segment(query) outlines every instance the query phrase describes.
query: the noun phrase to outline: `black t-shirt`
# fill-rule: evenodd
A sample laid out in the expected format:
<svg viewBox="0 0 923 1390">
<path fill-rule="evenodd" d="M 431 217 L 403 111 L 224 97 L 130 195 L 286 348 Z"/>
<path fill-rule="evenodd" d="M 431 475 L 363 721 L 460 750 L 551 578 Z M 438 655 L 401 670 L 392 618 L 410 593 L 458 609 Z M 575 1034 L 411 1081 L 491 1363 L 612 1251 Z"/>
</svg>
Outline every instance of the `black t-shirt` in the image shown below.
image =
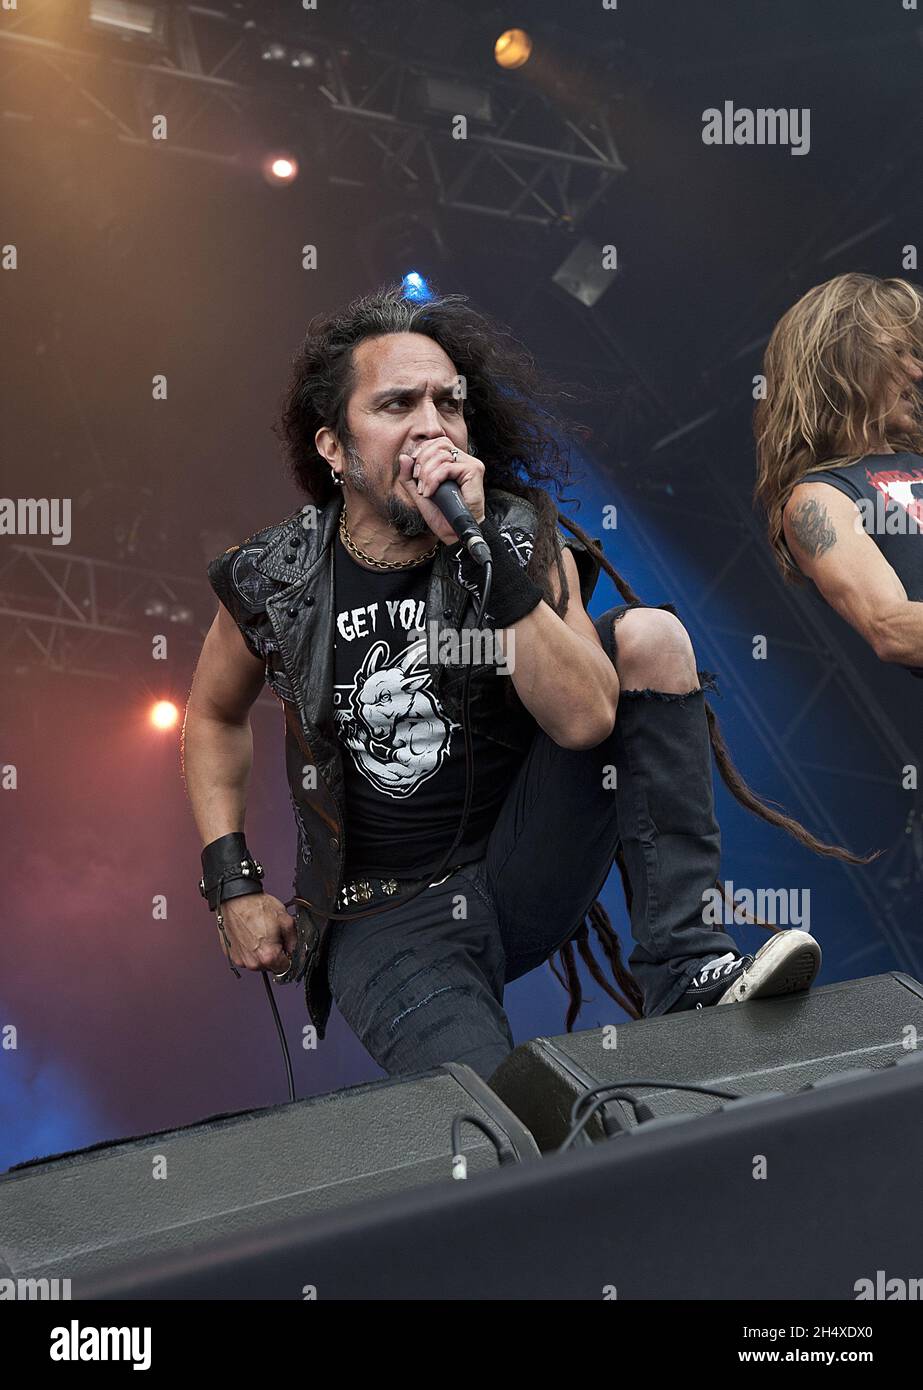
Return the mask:
<svg viewBox="0 0 923 1390">
<path fill-rule="evenodd" d="M 345 874 L 410 877 L 439 863 L 456 836 L 465 794 L 465 754 L 463 726 L 449 718 L 431 688 L 433 680 L 427 666 L 425 607 L 433 561 L 405 570 L 375 572 L 358 564 L 335 537 L 334 721 L 343 756 L 347 809 Z M 480 856 L 522 754 L 472 733 L 474 787 L 465 837 L 454 857 L 458 863 Z M 491 680 L 497 698 L 502 698 L 501 683 L 511 679 L 493 670 L 481 678 L 477 670 L 471 676 L 472 697 L 478 679 Z"/>
<path fill-rule="evenodd" d="M 824 482 L 836 488 L 852 499 L 859 509 L 863 527 L 873 540 L 900 580 L 910 600 L 923 603 L 923 457 L 908 452 L 883 455 L 868 455 L 855 463 L 806 474 L 802 482 Z M 923 677 L 923 667 L 904 667 L 916 676 Z"/>
</svg>

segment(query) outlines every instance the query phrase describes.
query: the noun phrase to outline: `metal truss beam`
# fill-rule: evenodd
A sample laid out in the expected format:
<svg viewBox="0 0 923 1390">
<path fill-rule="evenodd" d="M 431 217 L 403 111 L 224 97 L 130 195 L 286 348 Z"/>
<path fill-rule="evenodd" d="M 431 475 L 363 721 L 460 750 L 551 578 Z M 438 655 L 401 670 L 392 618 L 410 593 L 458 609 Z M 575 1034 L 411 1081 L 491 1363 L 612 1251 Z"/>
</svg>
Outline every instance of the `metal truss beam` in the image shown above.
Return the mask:
<svg viewBox="0 0 923 1390">
<path fill-rule="evenodd" d="M 415 94 L 422 78 L 448 76 L 471 83 L 468 72 L 450 73 L 390 55 L 375 55 L 360 49 L 345 55 L 343 42 L 312 38 L 299 40 L 318 57 L 317 71 L 306 70 L 295 87 L 283 68 L 272 83 L 241 20 L 192 4 L 174 4 L 171 55 L 117 56 L 97 42 L 93 47 L 70 46 L 29 31 L 27 15 L 0 31 L 0 108 L 6 118 L 47 122 L 169 154 L 182 154 L 246 168 L 255 133 L 268 141 L 277 126 L 279 144 L 300 147 L 313 175 L 342 186 L 415 190 L 446 208 L 535 225 L 575 228 L 624 170 L 605 111 L 600 105 L 579 120 L 563 112 L 525 80 L 477 79 L 475 85 L 490 91 L 492 128 L 471 120 L 466 139 L 453 139 L 452 116 L 424 112 Z M 151 139 L 151 116 L 167 114 L 170 138 L 159 143 Z"/>
<path fill-rule="evenodd" d="M 0 663 L 7 671 L 21 664 L 62 672 L 116 679 L 122 671 L 107 669 L 107 663 L 122 659 L 115 651 L 129 641 L 148 640 L 150 631 L 162 631 L 183 645 L 201 641 L 202 634 L 194 617 L 194 604 L 201 602 L 201 586 L 190 579 L 71 553 L 67 547 L 43 547 L 16 543 L 3 546 L 0 568 L 0 619 L 12 620 L 0 649 Z M 153 601 L 163 602 L 166 610 L 162 616 L 145 616 L 145 608 Z M 190 620 L 182 624 L 170 620 L 169 609 L 189 610 Z"/>
<path fill-rule="evenodd" d="M 124 679 L 127 664 L 149 662 L 151 634 L 162 633 L 181 651 L 181 661 L 163 662 L 163 671 L 174 677 L 179 667 L 185 680 L 198 655 L 206 630 L 201 621 L 202 583 L 197 579 L 76 554 L 65 548 L 17 543 L 6 543 L 0 552 L 0 668 L 9 675 L 42 671 L 112 681 Z M 260 708 L 278 710 L 278 700 L 265 689 L 256 703 Z M 166 611 L 161 615 L 145 613 L 152 601 L 163 603 Z M 170 609 L 189 612 L 188 620 L 171 620 Z"/>
</svg>

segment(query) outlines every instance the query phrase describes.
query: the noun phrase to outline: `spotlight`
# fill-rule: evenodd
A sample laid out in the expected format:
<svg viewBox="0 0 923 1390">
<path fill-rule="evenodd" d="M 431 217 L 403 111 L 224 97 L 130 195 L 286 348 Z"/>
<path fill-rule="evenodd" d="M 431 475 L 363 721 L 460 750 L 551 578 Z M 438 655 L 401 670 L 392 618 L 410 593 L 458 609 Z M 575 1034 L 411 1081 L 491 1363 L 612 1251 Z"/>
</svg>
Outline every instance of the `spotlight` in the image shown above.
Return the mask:
<svg viewBox="0 0 923 1390">
<path fill-rule="evenodd" d="M 269 155 L 263 160 L 262 167 L 263 176 L 271 186 L 280 186 L 292 183 L 297 177 L 299 170 L 298 162 L 293 156 L 285 152 L 276 152 Z"/>
<path fill-rule="evenodd" d="M 415 302 L 427 302 L 433 298 L 433 293 L 425 278 L 413 270 L 403 277 L 402 286 L 405 298 Z"/>
<path fill-rule="evenodd" d="M 528 61 L 533 49 L 532 39 L 525 30 L 514 28 L 503 32 L 497 39 L 494 45 L 494 54 L 497 64 L 504 69 L 511 70 L 521 67 Z"/>
<path fill-rule="evenodd" d="M 153 727 L 161 729 L 169 729 L 174 727 L 178 720 L 178 709 L 172 701 L 158 701 L 152 708 L 150 717 Z"/>
</svg>

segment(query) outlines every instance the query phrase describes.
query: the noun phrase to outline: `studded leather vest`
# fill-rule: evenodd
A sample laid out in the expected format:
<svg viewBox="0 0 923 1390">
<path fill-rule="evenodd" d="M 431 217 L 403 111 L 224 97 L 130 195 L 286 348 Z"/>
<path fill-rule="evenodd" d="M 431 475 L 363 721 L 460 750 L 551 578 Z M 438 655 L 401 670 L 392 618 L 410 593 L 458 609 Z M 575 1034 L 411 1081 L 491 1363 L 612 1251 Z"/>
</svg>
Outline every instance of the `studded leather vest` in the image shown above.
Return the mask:
<svg viewBox="0 0 923 1390">
<path fill-rule="evenodd" d="M 208 578 L 215 592 L 234 619 L 249 650 L 264 662 L 266 682 L 283 705 L 286 733 L 286 768 L 298 839 L 294 881 L 295 894 L 317 905 L 318 911 L 299 908 L 299 930 L 309 943 L 304 977 L 306 1006 L 319 1038 L 323 1039 L 332 1004 L 326 970 L 327 925 L 342 886 L 347 822 L 342 755 L 334 724 L 334 617 L 333 546 L 343 501 L 340 491 L 324 507 L 306 506 L 223 553 L 208 565 Z M 538 725 L 518 701 L 499 710 L 496 701 L 483 699 L 484 681 L 498 678 L 495 668 L 475 668 L 472 674 L 469 717 L 478 733 L 525 753 Z M 457 547 L 439 546 L 433 563 L 426 602 L 426 625 L 459 629 L 475 626 L 474 596 L 455 576 Z M 537 510 L 525 499 L 499 489 L 487 489 L 486 510 L 523 566 L 527 564 L 537 528 Z M 465 668 L 458 663 L 429 664 L 433 690 L 451 718 L 461 721 Z M 583 604 L 587 606 L 598 576 L 598 562 L 575 537 L 558 528 L 558 543 L 572 550 L 578 569 Z"/>
</svg>

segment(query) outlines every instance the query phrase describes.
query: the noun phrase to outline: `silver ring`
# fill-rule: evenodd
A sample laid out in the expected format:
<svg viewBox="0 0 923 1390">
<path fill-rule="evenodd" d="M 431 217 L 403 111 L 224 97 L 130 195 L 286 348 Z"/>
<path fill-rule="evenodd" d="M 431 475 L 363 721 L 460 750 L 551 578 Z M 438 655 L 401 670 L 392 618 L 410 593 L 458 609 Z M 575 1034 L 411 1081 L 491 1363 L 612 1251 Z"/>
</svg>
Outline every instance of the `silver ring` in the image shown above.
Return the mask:
<svg viewBox="0 0 923 1390">
<path fill-rule="evenodd" d="M 273 979 L 277 981 L 283 980 L 285 976 L 290 973 L 293 959 L 291 953 L 285 951 L 284 954 L 289 958 L 289 964 L 287 968 L 281 972 L 277 973 L 273 972 Z"/>
<path fill-rule="evenodd" d="M 459 448 L 456 446 L 452 446 L 450 451 L 454 463 L 457 459 Z"/>
</svg>

